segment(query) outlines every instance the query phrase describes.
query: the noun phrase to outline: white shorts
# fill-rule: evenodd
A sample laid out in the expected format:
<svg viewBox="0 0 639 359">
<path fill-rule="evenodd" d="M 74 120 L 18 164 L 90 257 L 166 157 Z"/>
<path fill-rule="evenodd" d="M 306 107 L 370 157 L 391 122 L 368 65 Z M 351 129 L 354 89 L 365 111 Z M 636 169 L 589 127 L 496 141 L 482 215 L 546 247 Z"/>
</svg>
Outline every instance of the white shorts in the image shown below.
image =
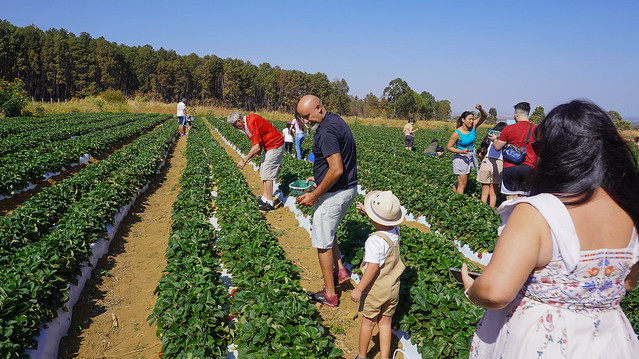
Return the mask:
<svg viewBox="0 0 639 359">
<path fill-rule="evenodd" d="M 343 218 L 354 202 L 357 192 L 357 186 L 334 192 L 328 192 L 322 195 L 317 201 L 315 205 L 315 210 L 313 216 L 312 231 L 311 236 L 312 242 L 312 246 L 319 249 L 327 249 L 332 248 L 333 242 L 337 228 Z"/>
<path fill-rule="evenodd" d="M 280 146 L 280 147 L 266 151 L 262 159 L 260 170 L 260 176 L 263 181 L 271 180 L 275 181 L 277 177 L 280 167 L 284 151 L 284 145 Z"/>
</svg>

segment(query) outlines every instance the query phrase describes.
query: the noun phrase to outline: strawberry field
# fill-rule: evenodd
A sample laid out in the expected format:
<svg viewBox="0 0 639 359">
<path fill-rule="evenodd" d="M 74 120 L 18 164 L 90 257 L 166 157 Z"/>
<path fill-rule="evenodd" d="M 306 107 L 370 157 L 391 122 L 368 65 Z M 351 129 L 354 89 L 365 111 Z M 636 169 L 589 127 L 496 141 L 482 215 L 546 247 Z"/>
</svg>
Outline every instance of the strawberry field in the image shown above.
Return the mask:
<svg viewBox="0 0 639 359">
<path fill-rule="evenodd" d="M 167 264 L 157 285 L 155 306 L 147 313 L 149 322 L 156 327 L 162 358 L 215 358 L 235 351 L 239 358 L 301 357 L 343 357 L 345 352 L 337 348 L 316 307 L 300 284 L 300 270 L 278 243 L 278 236 L 259 211 L 246 179 L 213 133 L 217 131 L 243 153 L 249 152 L 250 142 L 222 119 L 196 118 L 194 127 L 186 138 L 185 166 L 179 181 L 179 193 L 173 202 L 168 247 L 163 249 Z M 94 266 L 93 251 L 97 242 L 107 242 L 133 200 L 156 176 L 176 140 L 177 126 L 165 116 L 99 113 L 55 115 L 32 119 L 3 119 L 0 125 L 0 194 L 9 197 L 39 185 L 44 179 L 78 165 L 86 155 L 96 158 L 76 174 L 37 192 L 0 220 L 0 357 L 17 358 L 31 355 L 38 345 L 34 338 L 42 334 L 61 312 L 70 312 L 69 292 L 85 270 Z M 466 195 L 454 195 L 450 153 L 440 159 L 422 153 L 403 150 L 403 134 L 399 128 L 351 126 L 357 144 L 358 174 L 362 191 L 392 190 L 413 217 L 421 216 L 430 226 L 431 233 L 401 225 L 401 255 L 407 268 L 401 279 L 400 306 L 393 325 L 407 333 L 423 358 L 467 358 L 472 333 L 484 310 L 469 303 L 447 269 L 466 261 L 477 270 L 477 265 L 465 258 L 458 248 L 465 244 L 480 258 L 494 248 L 499 220 L 493 210 L 478 200 L 480 188 L 470 177 Z M 358 267 L 362 260 L 364 240 L 374 227 L 352 207 L 337 231 L 344 260 Z M 285 155 L 277 182 L 285 199 L 289 182 L 312 175 L 312 165 Z M 633 290 L 622 304 L 636 331 L 639 327 L 639 299 Z M 433 137 L 445 142 L 452 129 L 420 130 L 417 139 L 428 143 Z M 311 138 L 304 141 L 304 153 L 310 152 Z M 310 220 L 312 208 L 299 208 Z M 277 128 L 285 128 L 285 122 L 274 122 Z"/>
</svg>

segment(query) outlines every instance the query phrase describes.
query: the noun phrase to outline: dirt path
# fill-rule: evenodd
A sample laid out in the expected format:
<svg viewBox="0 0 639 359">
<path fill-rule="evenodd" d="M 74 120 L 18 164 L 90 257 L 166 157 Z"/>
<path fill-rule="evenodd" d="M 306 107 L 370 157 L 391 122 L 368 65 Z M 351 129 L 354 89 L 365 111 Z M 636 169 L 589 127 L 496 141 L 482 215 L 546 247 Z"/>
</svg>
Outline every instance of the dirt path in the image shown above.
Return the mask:
<svg viewBox="0 0 639 359">
<path fill-rule="evenodd" d="M 323 289 L 323 280 L 318 261 L 317 250 L 311 247 L 311 239 L 306 230 L 299 226 L 294 214 L 287 208 L 280 204 L 276 204 L 276 210 L 265 213 L 267 221 L 277 236 L 281 246 L 287 253 L 287 258 L 300 268 L 301 285 L 307 290 L 317 291 Z M 344 351 L 344 358 L 353 358 L 358 352 L 358 338 L 361 319 L 358 314 L 358 304 L 350 300 L 350 291 L 354 288 L 350 282 L 337 288 L 340 303 L 338 308 L 330 308 L 317 304 L 324 325 L 334 337 L 336 346 Z M 253 171 L 253 166 L 246 166 L 242 172 L 246 178 L 251 190 L 256 196 L 261 194 L 261 180 L 258 172 Z M 214 136 L 235 162 L 239 162 L 242 157 L 224 143 L 221 137 L 216 131 L 212 130 Z M 373 333 L 373 341 L 369 346 L 369 358 L 379 358 L 379 351 L 377 333 L 377 328 Z M 404 221 L 404 224 L 427 231 L 427 227 L 417 223 Z M 393 351 L 397 346 L 397 341 L 393 340 Z M 401 352 L 396 358 L 403 358 Z"/>
<path fill-rule="evenodd" d="M 136 203 L 124 220 L 110 246 L 109 253 L 99 261 L 78 302 L 74 308 L 72 321 L 68 336 L 62 339 L 58 358 L 157 358 L 162 345 L 155 332 L 155 326 L 149 326 L 147 319 L 154 307 L 157 298 L 153 293 L 166 265 L 165 255 L 170 229 L 171 210 L 179 189 L 177 185 L 186 161 L 184 155 L 187 138 L 182 136 L 171 149 L 161 173 L 150 185 L 148 190 L 137 199 Z M 113 327 L 113 314 L 117 318 L 118 326 Z"/>
</svg>

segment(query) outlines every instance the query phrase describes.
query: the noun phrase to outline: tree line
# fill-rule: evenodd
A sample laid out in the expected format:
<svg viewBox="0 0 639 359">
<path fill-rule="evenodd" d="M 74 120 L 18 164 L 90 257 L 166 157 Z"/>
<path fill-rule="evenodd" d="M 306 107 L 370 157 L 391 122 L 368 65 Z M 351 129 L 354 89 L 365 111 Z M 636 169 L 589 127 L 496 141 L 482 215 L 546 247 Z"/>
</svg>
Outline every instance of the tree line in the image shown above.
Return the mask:
<svg viewBox="0 0 639 359">
<path fill-rule="evenodd" d="M 84 31 L 78 36 L 64 29 L 41 30 L 35 26 L 17 27 L 5 20 L 0 20 L 0 79 L 21 79 L 29 96 L 37 100 L 80 98 L 97 95 L 107 90 L 118 90 L 128 97 L 143 96 L 150 99 L 173 103 L 184 96 L 195 103 L 241 108 L 247 110 L 268 110 L 292 112 L 301 96 L 311 93 L 321 98 L 327 109 L 340 114 L 371 117 L 434 119 L 447 120 L 451 115 L 450 100 L 438 100 L 425 90 L 418 95 L 405 81 L 399 78 L 391 81 L 380 98 L 370 93 L 362 99 L 348 94 L 349 88 L 345 79 L 329 80 L 325 73 L 311 74 L 296 70 L 287 70 L 265 63 L 258 65 L 238 59 L 222 59 L 214 55 L 199 56 L 195 54 L 179 55 L 173 50 L 155 49 L 149 45 L 139 46 L 128 46 L 107 41 L 104 37 L 94 38 Z"/>
</svg>

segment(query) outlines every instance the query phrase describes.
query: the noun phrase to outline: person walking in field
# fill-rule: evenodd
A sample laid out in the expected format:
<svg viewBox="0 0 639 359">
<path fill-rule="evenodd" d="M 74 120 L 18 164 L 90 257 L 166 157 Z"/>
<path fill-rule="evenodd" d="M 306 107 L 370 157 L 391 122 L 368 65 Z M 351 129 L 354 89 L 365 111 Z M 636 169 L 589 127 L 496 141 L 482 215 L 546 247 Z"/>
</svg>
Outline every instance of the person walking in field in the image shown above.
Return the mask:
<svg viewBox="0 0 639 359">
<path fill-rule="evenodd" d="M 350 274 L 343 266 L 340 252 L 335 235 L 336 229 L 355 199 L 358 180 L 357 176 L 356 145 L 350 129 L 343 119 L 336 114 L 326 111 L 319 98 L 313 95 L 306 95 L 300 99 L 297 108 L 300 118 L 311 124 L 315 132 L 312 150 L 315 158 L 313 164 L 313 177 L 308 178 L 307 182 L 311 180 L 315 182 L 314 191 L 303 195 L 299 198 L 301 205 L 310 206 L 315 206 L 312 227 L 312 246 L 317 248 L 319 262 L 322 272 L 324 283 L 324 289 L 314 293 L 309 293 L 313 299 L 327 306 L 335 307 L 339 304 L 333 276 L 336 275 L 339 284 L 350 280 Z"/>
<path fill-rule="evenodd" d="M 356 202 L 358 211 L 367 215 L 377 231 L 369 235 L 366 241 L 362 267 L 363 275 L 359 283 L 351 293 L 351 299 L 355 302 L 360 302 L 359 310 L 362 314 L 362 320 L 360 328 L 357 359 L 365 359 L 375 325 L 379 325 L 380 359 L 388 359 L 390 355 L 392 318 L 399 301 L 400 278 L 405 268 L 400 256 L 399 242 L 400 234 L 398 226 L 404 219 L 399 199 L 390 191 L 371 191 L 365 198 L 364 203 Z"/>
<path fill-rule="evenodd" d="M 284 137 L 285 147 L 285 151 L 290 154 L 292 154 L 293 140 L 293 132 L 292 127 L 293 129 L 293 124 L 289 122 L 290 123 L 287 123 L 285 128 L 281 131 Z"/>
<path fill-rule="evenodd" d="M 475 129 L 479 127 L 486 119 L 489 116 L 480 103 L 474 107 L 481 112 L 481 117 L 475 121 L 473 112 L 467 111 L 463 112 L 457 121 L 457 129 L 451 135 L 446 147 L 448 151 L 455 153 L 452 163 L 453 165 L 453 171 L 457 176 L 457 181 L 453 188 L 456 194 L 463 194 L 468 180 L 468 176 L 472 169 L 477 167 L 476 163 L 477 161 L 475 155 L 474 142 L 476 138 Z"/>
<path fill-rule="evenodd" d="M 295 114 L 295 118 L 291 121 L 294 127 L 295 136 L 294 141 L 295 139 L 296 158 L 300 160 L 302 159 L 302 145 L 303 141 L 306 136 L 305 129 L 308 129 L 308 126 L 303 119 L 299 118 L 299 115 L 296 110 Z"/>
<path fill-rule="evenodd" d="M 237 164 L 237 168 L 241 170 L 252 157 L 259 155 L 262 150 L 265 152 L 260 166 L 260 176 L 262 180 L 262 196 L 257 198 L 260 211 L 271 211 L 274 209 L 273 194 L 273 183 L 277 178 L 281 163 L 284 150 L 284 137 L 273 125 L 257 114 L 251 114 L 244 116 L 237 112 L 230 112 L 227 118 L 227 122 L 237 129 L 243 130 L 245 134 L 251 141 L 252 147 L 248 154 Z"/>
<path fill-rule="evenodd" d="M 182 98 L 182 100 L 178 103 L 177 108 L 178 129 L 180 136 L 185 136 L 185 127 L 188 115 L 186 109 L 186 104 L 187 100 L 186 98 Z"/>
<path fill-rule="evenodd" d="M 405 135 L 405 149 L 413 151 L 414 139 L 414 134 L 418 129 L 414 128 L 414 125 L 415 121 L 412 117 L 408 119 L 408 123 L 404 126 L 403 131 Z"/>
<path fill-rule="evenodd" d="M 505 127 L 502 131 L 498 139 L 494 140 L 493 144 L 495 150 L 501 151 L 508 143 L 518 147 L 525 147 L 526 151 L 525 160 L 521 163 L 517 164 L 504 157 L 501 192 L 506 195 L 507 199 L 511 199 L 523 196 L 527 196 L 529 192 L 527 181 L 534 169 L 537 158 L 535 151 L 532 145 L 533 141 L 531 135 L 535 132 L 536 126 L 529 122 L 530 103 L 526 102 L 520 102 L 514 106 L 514 118 L 516 123 Z"/>
</svg>

